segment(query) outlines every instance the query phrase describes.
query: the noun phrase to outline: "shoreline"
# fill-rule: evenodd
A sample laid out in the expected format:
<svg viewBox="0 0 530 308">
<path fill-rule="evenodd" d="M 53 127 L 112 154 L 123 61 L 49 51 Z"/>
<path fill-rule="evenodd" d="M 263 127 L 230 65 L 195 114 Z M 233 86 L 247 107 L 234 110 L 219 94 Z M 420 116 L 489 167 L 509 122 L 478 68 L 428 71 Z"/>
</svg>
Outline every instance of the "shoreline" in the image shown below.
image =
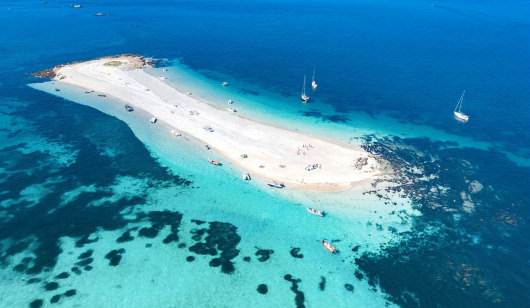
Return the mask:
<svg viewBox="0 0 530 308">
<path fill-rule="evenodd" d="M 151 115 L 183 135 L 191 137 L 201 143 L 208 144 L 212 149 L 211 158 L 217 160 L 228 159 L 253 177 L 282 182 L 288 187 L 307 190 L 327 192 L 335 192 L 347 190 L 358 184 L 363 186 L 384 174 L 380 165 L 372 155 L 359 147 L 305 134 L 300 132 L 272 126 L 246 117 L 236 112 L 224 111 L 221 106 L 207 102 L 196 100 L 193 96 L 182 93 L 165 80 L 164 76 L 155 76 L 143 69 L 152 66 L 152 60 L 136 55 L 126 54 L 61 65 L 31 75 L 43 78 L 52 78 L 59 86 L 61 82 L 76 86 L 100 95 L 106 95 Z M 247 154 L 248 158 L 242 159 L 241 154 Z M 204 127 L 210 127 L 211 131 L 205 130 Z"/>
</svg>

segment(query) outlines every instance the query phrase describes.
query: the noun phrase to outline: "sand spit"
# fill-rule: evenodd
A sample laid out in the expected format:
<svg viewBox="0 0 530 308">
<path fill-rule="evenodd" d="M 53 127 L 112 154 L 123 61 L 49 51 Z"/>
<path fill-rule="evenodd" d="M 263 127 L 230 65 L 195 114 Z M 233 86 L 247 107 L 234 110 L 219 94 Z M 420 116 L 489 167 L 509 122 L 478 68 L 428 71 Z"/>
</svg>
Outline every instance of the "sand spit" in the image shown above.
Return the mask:
<svg viewBox="0 0 530 308">
<path fill-rule="evenodd" d="M 137 109 L 141 109 L 171 127 L 183 137 L 191 136 L 211 146 L 212 158 L 221 162 L 229 160 L 237 164 L 245 171 L 262 178 L 283 182 L 287 187 L 291 187 L 322 191 L 337 191 L 344 190 L 354 185 L 374 181 L 381 173 L 378 163 L 374 157 L 359 147 L 344 144 L 276 127 L 251 120 L 238 113 L 201 101 L 177 90 L 163 78 L 149 74 L 143 68 L 153 64 L 152 60 L 136 55 L 129 54 L 101 58 L 89 61 L 71 63 L 33 74 L 33 76 L 51 78 L 58 81 L 57 86 L 62 82 L 77 86 L 104 96 L 112 97 Z M 151 125 L 147 119 L 145 125 Z M 93 99 L 104 99 L 99 96 Z M 213 165 L 212 168 L 223 168 Z"/>
</svg>

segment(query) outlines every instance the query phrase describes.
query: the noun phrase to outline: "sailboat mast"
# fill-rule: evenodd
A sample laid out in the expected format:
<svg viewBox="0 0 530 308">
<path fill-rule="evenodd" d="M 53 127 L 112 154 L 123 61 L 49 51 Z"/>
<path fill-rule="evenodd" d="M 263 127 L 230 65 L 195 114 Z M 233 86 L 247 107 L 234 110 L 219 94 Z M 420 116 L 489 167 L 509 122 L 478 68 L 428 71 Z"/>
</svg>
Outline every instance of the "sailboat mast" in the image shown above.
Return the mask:
<svg viewBox="0 0 530 308">
<path fill-rule="evenodd" d="M 456 106 L 454 111 L 457 112 L 461 112 L 461 110 L 462 106 L 465 93 L 465 90 L 464 90 Z"/>
<path fill-rule="evenodd" d="M 306 79 L 306 75 L 304 75 L 303 91 L 302 93 L 305 97 L 305 91 Z"/>
<path fill-rule="evenodd" d="M 457 111 L 461 112 L 463 101 L 465 93 L 465 90 L 464 90 L 461 96 L 459 103 L 459 110 Z"/>
</svg>

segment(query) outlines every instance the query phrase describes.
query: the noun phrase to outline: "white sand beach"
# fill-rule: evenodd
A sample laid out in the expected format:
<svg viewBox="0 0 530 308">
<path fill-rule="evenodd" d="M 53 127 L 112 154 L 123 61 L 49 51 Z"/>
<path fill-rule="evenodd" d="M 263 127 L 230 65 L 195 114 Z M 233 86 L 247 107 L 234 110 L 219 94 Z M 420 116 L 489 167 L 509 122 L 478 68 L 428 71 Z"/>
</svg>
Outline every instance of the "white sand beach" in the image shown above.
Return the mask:
<svg viewBox="0 0 530 308">
<path fill-rule="evenodd" d="M 255 177 L 283 182 L 287 187 L 292 187 L 323 191 L 340 191 L 356 185 L 364 185 L 376 179 L 380 173 L 380 169 L 375 158 L 359 147 L 328 140 L 268 125 L 246 118 L 244 114 L 237 113 L 227 110 L 232 105 L 218 106 L 200 101 L 172 87 L 163 76 L 153 76 L 143 69 L 147 62 L 143 57 L 131 55 L 123 55 L 58 66 L 53 69 L 57 83 L 63 82 L 84 88 L 89 91 L 115 98 L 136 109 L 141 109 L 169 126 L 182 135 L 176 138 L 192 137 L 212 147 L 212 158 L 221 162 L 228 160 L 237 164 L 245 171 Z M 212 164 L 211 168 L 223 168 Z M 146 125 L 151 125 L 147 118 Z M 240 157 L 246 153 L 247 158 Z"/>
</svg>

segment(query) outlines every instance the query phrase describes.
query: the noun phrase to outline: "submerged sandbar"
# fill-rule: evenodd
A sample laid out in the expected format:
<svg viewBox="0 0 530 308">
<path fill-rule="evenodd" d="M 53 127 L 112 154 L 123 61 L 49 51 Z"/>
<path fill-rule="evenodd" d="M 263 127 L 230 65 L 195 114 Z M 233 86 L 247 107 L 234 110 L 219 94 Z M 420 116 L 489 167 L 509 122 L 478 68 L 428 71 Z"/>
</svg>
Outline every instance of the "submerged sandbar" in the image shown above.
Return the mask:
<svg viewBox="0 0 530 308">
<path fill-rule="evenodd" d="M 154 116 L 184 136 L 192 136 L 208 145 L 213 149 L 216 159 L 222 162 L 227 159 L 239 165 L 244 171 L 256 176 L 282 182 L 291 187 L 300 187 L 313 190 L 330 191 L 344 190 L 356 183 L 365 184 L 374 180 L 381 174 L 377 159 L 359 147 L 336 142 L 254 121 L 232 111 L 196 99 L 179 91 L 163 78 L 148 73 L 144 68 L 153 64 L 150 59 L 135 55 L 121 55 L 57 66 L 50 70 L 45 70 L 44 77 L 49 77 L 57 81 L 77 86 L 104 95 L 112 97 L 135 108 L 140 109 Z M 246 154 L 246 159 L 240 156 Z M 147 118 L 146 125 L 150 125 Z"/>
</svg>

